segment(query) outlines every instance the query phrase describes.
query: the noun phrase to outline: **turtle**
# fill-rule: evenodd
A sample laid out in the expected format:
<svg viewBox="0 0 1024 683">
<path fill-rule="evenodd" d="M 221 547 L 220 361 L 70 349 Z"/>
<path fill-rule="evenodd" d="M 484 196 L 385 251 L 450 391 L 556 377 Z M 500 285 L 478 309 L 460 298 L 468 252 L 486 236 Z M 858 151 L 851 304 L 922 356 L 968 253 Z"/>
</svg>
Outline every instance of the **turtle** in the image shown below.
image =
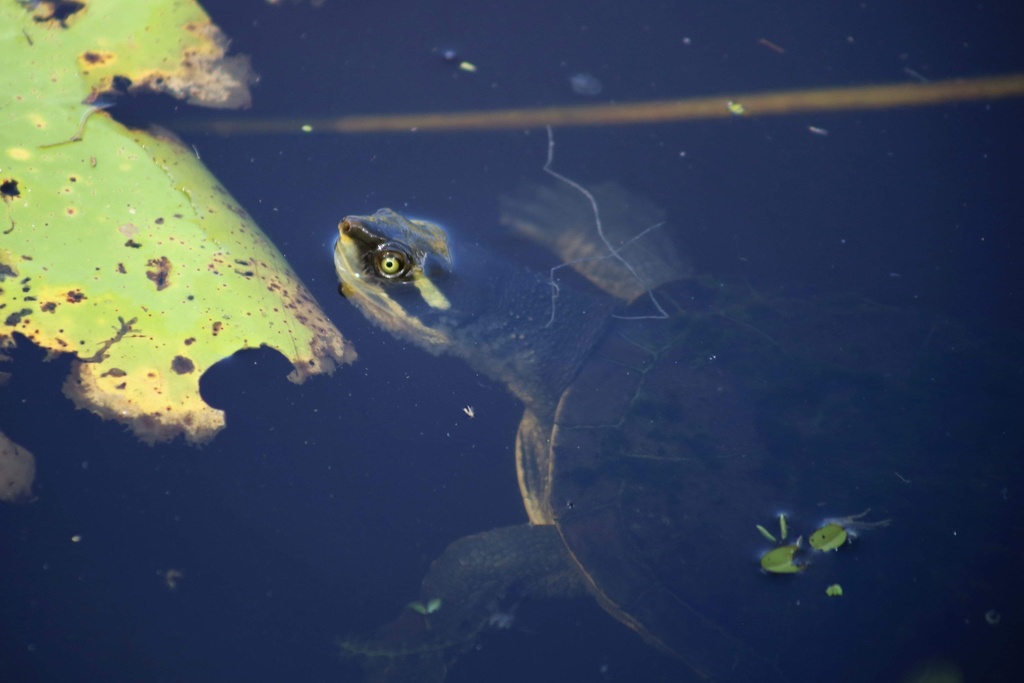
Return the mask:
<svg viewBox="0 0 1024 683">
<path fill-rule="evenodd" d="M 372 322 L 434 354 L 454 354 L 509 389 L 526 407 L 516 435 L 516 468 L 528 523 L 459 538 L 433 563 L 417 600 L 372 640 L 342 640 L 343 652 L 363 656 L 372 680 L 442 680 L 448 668 L 499 615 L 523 598 L 592 595 L 607 612 L 662 652 L 683 660 L 698 680 L 785 680 L 776 662 L 750 645 L 787 619 L 758 585 L 745 535 L 757 518 L 784 502 L 794 481 L 770 459 L 758 427 L 765 406 L 778 406 L 765 388 L 799 375 L 801 362 L 780 350 L 781 338 L 764 313 L 727 314 L 739 306 L 719 284 L 697 277 L 677 253 L 662 214 L 651 202 L 613 183 L 587 189 L 560 181 L 526 187 L 502 199 L 500 224 L 558 254 L 560 265 L 549 271 L 530 269 L 469 242 L 454 242 L 440 225 L 383 208 L 370 215 L 347 215 L 341 222 L 333 256 L 342 294 Z M 722 621 L 747 625 L 739 636 Z"/>
</svg>

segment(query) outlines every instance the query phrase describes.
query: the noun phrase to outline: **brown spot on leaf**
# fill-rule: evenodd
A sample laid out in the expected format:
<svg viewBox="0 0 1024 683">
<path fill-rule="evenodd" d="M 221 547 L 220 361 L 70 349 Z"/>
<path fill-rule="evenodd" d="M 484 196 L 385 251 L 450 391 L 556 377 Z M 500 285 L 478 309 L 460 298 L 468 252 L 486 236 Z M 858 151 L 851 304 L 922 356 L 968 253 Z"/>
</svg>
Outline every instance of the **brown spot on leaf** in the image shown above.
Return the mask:
<svg viewBox="0 0 1024 683">
<path fill-rule="evenodd" d="M 117 368 L 111 368 L 105 372 L 100 376 L 105 377 L 123 377 L 127 375 L 127 372 L 121 369 Z"/>
<path fill-rule="evenodd" d="M 85 3 L 72 0 L 49 0 L 51 1 L 39 3 L 39 7 L 43 9 L 48 9 L 50 13 L 47 15 L 37 15 L 33 17 L 35 22 L 42 23 L 56 22 L 63 28 L 68 28 L 67 23 L 67 19 L 71 17 L 85 7 Z"/>
<path fill-rule="evenodd" d="M 240 218 L 248 220 L 249 216 L 245 210 L 241 207 L 237 205 L 230 202 L 226 202 L 225 204 L 229 211 L 230 211 Z"/>
<path fill-rule="evenodd" d="M 5 320 L 5 325 L 14 326 L 19 324 L 23 318 L 28 316 L 31 314 L 31 310 L 26 308 L 16 312 L 9 314 Z"/>
<path fill-rule="evenodd" d="M 51 313 L 55 312 L 58 304 L 55 302 L 45 302 L 40 306 L 40 310 L 43 312 Z"/>
<path fill-rule="evenodd" d="M 130 78 L 122 75 L 115 75 L 112 79 L 111 85 L 114 90 L 122 93 L 126 93 L 132 88 L 132 82 Z"/>
<path fill-rule="evenodd" d="M 83 53 L 79 58 L 83 66 L 107 66 L 115 60 L 115 55 L 110 52 L 103 52 L 91 50 Z"/>
<path fill-rule="evenodd" d="M 217 336 L 223 327 L 223 323 L 219 321 L 213 322 L 212 330 L 213 336 Z"/>
<path fill-rule="evenodd" d="M 89 298 L 79 289 L 71 290 L 66 293 L 66 301 L 69 303 L 79 303 L 87 298 Z"/>
<path fill-rule="evenodd" d="M 141 248 L 142 244 L 132 239 L 130 239 L 125 242 L 124 246 L 136 249 Z"/>
<path fill-rule="evenodd" d="M 13 179 L 5 179 L 0 182 L 0 195 L 6 201 L 20 197 L 20 191 L 18 187 L 18 181 Z"/>
<path fill-rule="evenodd" d="M 172 360 L 171 367 L 174 372 L 180 375 L 185 374 L 189 374 L 195 371 L 195 366 L 192 360 L 184 356 L 178 355 Z"/>
<path fill-rule="evenodd" d="M 157 259 L 150 259 L 147 263 L 150 269 L 146 271 L 147 278 L 154 282 L 157 287 L 157 291 L 161 291 L 170 285 L 170 281 L 171 262 L 165 255 Z"/>
</svg>

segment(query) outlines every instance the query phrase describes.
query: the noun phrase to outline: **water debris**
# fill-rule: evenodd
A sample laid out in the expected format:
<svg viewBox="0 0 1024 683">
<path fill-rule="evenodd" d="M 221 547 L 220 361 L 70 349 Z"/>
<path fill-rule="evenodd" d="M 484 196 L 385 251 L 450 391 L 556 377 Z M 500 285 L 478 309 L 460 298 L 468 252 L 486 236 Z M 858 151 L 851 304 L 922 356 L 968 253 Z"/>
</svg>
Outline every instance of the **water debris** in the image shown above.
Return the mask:
<svg viewBox="0 0 1024 683">
<path fill-rule="evenodd" d="M 165 586 L 169 591 L 173 591 L 177 589 L 180 580 L 184 578 L 184 573 L 181 569 L 170 568 L 163 572 L 162 574 Z"/>
<path fill-rule="evenodd" d="M 760 38 L 757 42 L 761 45 L 779 54 L 785 54 L 785 49 L 769 40 L 764 38 Z"/>
<path fill-rule="evenodd" d="M 442 600 L 439 598 L 431 598 L 428 602 L 416 601 L 412 602 L 407 605 L 407 608 L 425 616 L 436 612 L 442 607 Z"/>
<path fill-rule="evenodd" d="M 569 78 L 570 85 L 574 93 L 586 96 L 594 96 L 599 94 L 603 91 L 603 86 L 599 79 L 588 73 L 577 73 Z"/>
<path fill-rule="evenodd" d="M 729 113 L 735 116 L 743 116 L 746 112 L 746 107 L 739 102 L 735 101 L 730 101 L 726 103 L 726 108 Z"/>
<path fill-rule="evenodd" d="M 921 83 L 930 83 L 929 79 L 917 71 L 909 67 L 905 67 L 901 70 L 907 75 Z"/>
</svg>

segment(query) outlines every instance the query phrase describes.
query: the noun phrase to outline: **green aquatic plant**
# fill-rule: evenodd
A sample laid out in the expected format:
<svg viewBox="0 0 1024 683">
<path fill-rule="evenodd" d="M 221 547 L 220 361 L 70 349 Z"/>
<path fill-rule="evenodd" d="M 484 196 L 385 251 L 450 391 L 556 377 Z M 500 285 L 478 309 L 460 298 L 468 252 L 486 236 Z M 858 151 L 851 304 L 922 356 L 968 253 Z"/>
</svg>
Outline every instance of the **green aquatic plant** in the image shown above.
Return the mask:
<svg viewBox="0 0 1024 683">
<path fill-rule="evenodd" d="M 433 598 L 425 603 L 421 601 L 410 602 L 407 606 L 410 609 L 424 616 L 432 614 L 438 611 L 442 605 L 442 600 L 439 598 Z"/>
<path fill-rule="evenodd" d="M 796 543 L 778 547 L 773 549 L 764 554 L 761 559 L 760 564 L 763 570 L 770 573 L 795 573 L 803 571 L 807 568 L 806 564 L 801 563 L 796 560 L 796 554 L 800 548 L 800 540 Z"/>
<path fill-rule="evenodd" d="M 845 529 L 840 525 L 833 523 L 829 523 L 813 532 L 809 537 L 809 545 L 816 550 L 823 551 L 834 550 L 840 547 L 847 541 L 848 535 Z"/>
<path fill-rule="evenodd" d="M 805 570 L 807 564 L 796 562 L 796 554 L 802 545 L 802 537 L 799 537 L 795 543 L 773 549 L 763 555 L 760 562 L 762 570 L 771 573 L 794 573 Z M 784 513 L 780 513 L 778 518 L 779 530 L 781 541 L 787 540 L 789 532 L 787 519 Z M 762 525 L 758 524 L 756 528 L 763 537 L 773 543 L 780 543 L 778 539 Z"/>
<path fill-rule="evenodd" d="M 888 526 L 892 520 L 884 520 L 877 522 L 866 522 L 861 520 L 870 512 L 870 508 L 859 514 L 825 520 L 823 526 L 814 531 L 808 538 L 809 545 L 815 550 L 822 551 L 836 550 L 847 542 L 852 537 L 856 537 L 858 531 L 873 529 Z M 770 573 L 795 573 L 807 569 L 807 564 L 797 561 L 796 556 L 801 546 L 802 536 L 793 544 L 773 548 L 761 556 L 761 569 Z M 781 541 L 785 541 L 788 535 L 788 523 L 784 514 L 779 514 L 779 525 Z M 781 542 L 763 526 L 759 524 L 755 526 L 763 537 L 773 543 Z"/>
<path fill-rule="evenodd" d="M 269 345 L 292 360 L 294 382 L 331 369 L 355 356 L 279 252 L 187 146 L 168 133 L 130 130 L 107 115 L 107 93 L 153 89 L 204 106 L 229 107 L 248 104 L 248 60 L 225 56 L 226 39 L 196 2 L 184 0 L 130 3 L 94 0 L 67 4 L 60 13 L 52 3 L 0 3 L 0 190 L 4 213 L 0 220 L 0 349 L 15 344 L 17 334 L 55 355 L 68 353 L 76 359 L 63 391 L 80 407 L 127 424 L 141 439 L 151 442 L 183 435 L 192 442 L 204 442 L 224 426 L 224 414 L 203 402 L 198 379 L 211 365 L 241 349 Z"/>
<path fill-rule="evenodd" d="M 773 543 L 777 543 L 778 539 L 762 525 L 758 524 L 756 527 L 763 537 L 767 540 Z"/>
<path fill-rule="evenodd" d="M 813 549 L 821 551 L 836 550 L 847 542 L 851 538 L 856 538 L 859 532 L 889 526 L 891 522 L 890 518 L 876 522 L 866 522 L 861 520 L 872 510 L 869 508 L 859 514 L 827 519 L 822 527 L 818 529 L 809 536 L 809 543 Z"/>
</svg>

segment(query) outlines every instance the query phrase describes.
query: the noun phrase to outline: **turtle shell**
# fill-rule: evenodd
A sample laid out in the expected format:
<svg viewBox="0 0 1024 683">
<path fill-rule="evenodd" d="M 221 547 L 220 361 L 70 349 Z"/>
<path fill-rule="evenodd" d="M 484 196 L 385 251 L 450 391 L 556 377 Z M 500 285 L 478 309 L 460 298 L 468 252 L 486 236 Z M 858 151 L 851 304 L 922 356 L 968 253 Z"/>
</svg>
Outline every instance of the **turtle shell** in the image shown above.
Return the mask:
<svg viewBox="0 0 1024 683">
<path fill-rule="evenodd" d="M 585 581 L 606 610 L 658 648 L 682 658 L 701 676 L 734 680 L 771 680 L 772 668 L 732 634 L 754 607 L 748 603 L 761 576 L 750 568 L 749 532 L 753 521 L 778 504 L 782 492 L 759 435 L 759 388 L 766 373 L 782 372 L 787 360 L 767 335 L 710 310 L 708 290 L 691 280 L 663 286 L 656 293 L 669 319 L 648 319 L 649 302 L 639 301 L 614 323 L 559 402 L 550 439 L 548 492 L 553 519 Z"/>
</svg>

